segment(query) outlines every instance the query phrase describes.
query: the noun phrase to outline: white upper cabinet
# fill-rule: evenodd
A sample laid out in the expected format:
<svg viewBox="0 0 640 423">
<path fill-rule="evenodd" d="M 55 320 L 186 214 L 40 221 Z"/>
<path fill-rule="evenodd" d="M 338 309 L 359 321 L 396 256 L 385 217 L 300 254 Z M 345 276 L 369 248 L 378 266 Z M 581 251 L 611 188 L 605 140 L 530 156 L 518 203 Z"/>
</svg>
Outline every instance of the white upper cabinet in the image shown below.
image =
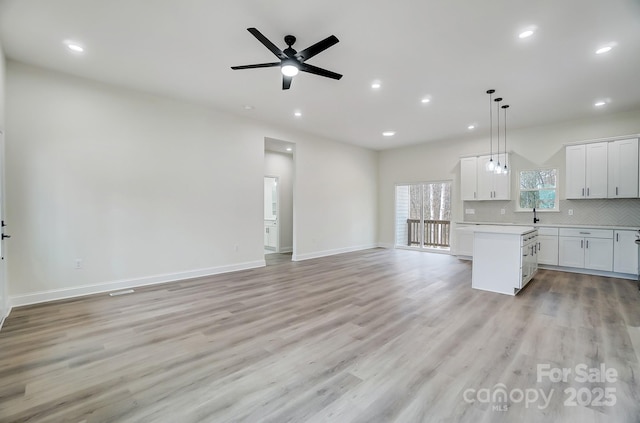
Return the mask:
<svg viewBox="0 0 640 423">
<path fill-rule="evenodd" d="M 604 142 L 581 145 L 566 146 L 566 199 L 597 198 L 607 198 L 607 193 L 608 189 L 607 185 L 608 143 Z"/>
<path fill-rule="evenodd" d="M 608 143 L 596 143 L 592 144 L 587 144 L 586 153 L 586 188 L 587 198 L 607 198 L 607 167 Z"/>
<path fill-rule="evenodd" d="M 486 165 L 490 160 L 492 156 L 481 156 L 477 158 L 477 200 L 510 200 L 510 173 L 504 174 L 494 174 L 496 173 L 486 171 Z M 508 160 L 508 155 L 500 155 L 500 161 L 502 166 L 505 164 L 504 160 Z M 496 155 L 493 160 L 497 163 L 499 157 Z"/>
<path fill-rule="evenodd" d="M 568 199 L 585 198 L 585 191 L 586 163 L 586 145 L 566 146 L 566 198 Z"/>
<path fill-rule="evenodd" d="M 477 198 L 477 157 L 470 157 L 460 159 L 461 179 L 461 196 L 463 201 L 476 200 Z"/>
<path fill-rule="evenodd" d="M 615 141 L 608 143 L 608 198 L 633 198 L 638 197 L 638 138 Z"/>
</svg>

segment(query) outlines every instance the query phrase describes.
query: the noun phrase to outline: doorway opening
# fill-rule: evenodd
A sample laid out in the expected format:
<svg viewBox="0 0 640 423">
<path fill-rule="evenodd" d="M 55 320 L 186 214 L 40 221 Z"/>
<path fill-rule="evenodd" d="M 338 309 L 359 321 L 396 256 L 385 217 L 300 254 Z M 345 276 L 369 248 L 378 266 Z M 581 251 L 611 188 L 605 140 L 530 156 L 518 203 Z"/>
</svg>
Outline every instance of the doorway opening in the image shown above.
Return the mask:
<svg viewBox="0 0 640 423">
<path fill-rule="evenodd" d="M 294 175 L 294 164 L 295 144 L 288 142 L 273 139 L 265 138 L 264 167 L 264 226 L 263 231 L 265 260 L 268 265 L 284 262 L 291 261 L 294 248 L 294 201 L 293 197 Z"/>
<path fill-rule="evenodd" d="M 264 236 L 264 244 L 265 254 L 274 253 L 279 252 L 278 210 L 278 177 L 264 176 L 264 225 L 265 229 Z"/>
<path fill-rule="evenodd" d="M 395 247 L 400 248 L 410 248 L 425 249 L 435 251 L 450 251 L 451 209 L 451 180 L 442 182 L 432 182 L 396 185 L 395 202 Z"/>
</svg>

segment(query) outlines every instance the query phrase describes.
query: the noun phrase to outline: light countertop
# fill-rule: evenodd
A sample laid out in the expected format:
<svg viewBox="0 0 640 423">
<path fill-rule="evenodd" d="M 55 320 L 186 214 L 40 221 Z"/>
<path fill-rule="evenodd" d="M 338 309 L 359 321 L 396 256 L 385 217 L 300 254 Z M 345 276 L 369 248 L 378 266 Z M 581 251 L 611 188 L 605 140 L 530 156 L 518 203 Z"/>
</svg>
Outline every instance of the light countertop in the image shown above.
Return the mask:
<svg viewBox="0 0 640 423">
<path fill-rule="evenodd" d="M 512 225 L 488 225 L 485 224 L 481 225 L 477 225 L 459 228 L 456 230 L 478 233 L 476 232 L 486 233 L 509 234 L 520 235 L 534 231 L 536 228 L 532 226 Z"/>
<path fill-rule="evenodd" d="M 503 226 L 507 227 L 514 226 L 526 226 L 538 228 L 538 227 L 561 228 L 580 228 L 599 229 L 622 230 L 640 230 L 640 227 L 613 225 L 587 225 L 565 224 L 551 224 L 539 223 L 533 224 L 492 222 L 467 222 L 469 221 L 461 222 L 460 221 L 455 224 L 490 226 Z"/>
</svg>

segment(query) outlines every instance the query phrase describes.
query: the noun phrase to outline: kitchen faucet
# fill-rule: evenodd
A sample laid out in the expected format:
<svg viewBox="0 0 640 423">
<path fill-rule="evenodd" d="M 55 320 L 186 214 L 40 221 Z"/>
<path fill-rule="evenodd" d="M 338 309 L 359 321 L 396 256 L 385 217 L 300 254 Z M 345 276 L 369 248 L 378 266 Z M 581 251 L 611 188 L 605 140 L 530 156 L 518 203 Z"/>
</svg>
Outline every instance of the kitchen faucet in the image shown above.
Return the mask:
<svg viewBox="0 0 640 423">
<path fill-rule="evenodd" d="M 537 219 L 536 210 L 537 209 L 533 208 L 533 223 L 535 224 L 541 220 L 538 217 Z"/>
</svg>

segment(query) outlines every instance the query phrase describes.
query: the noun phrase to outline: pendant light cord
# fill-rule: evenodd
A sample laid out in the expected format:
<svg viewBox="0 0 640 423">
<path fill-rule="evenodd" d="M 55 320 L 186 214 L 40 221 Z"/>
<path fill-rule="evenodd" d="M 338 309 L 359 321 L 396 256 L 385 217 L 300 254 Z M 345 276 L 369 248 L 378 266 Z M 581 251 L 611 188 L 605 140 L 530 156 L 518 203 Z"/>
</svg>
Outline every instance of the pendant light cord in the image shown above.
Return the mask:
<svg viewBox="0 0 640 423">
<path fill-rule="evenodd" d="M 497 153 L 497 161 L 498 165 L 500 163 L 499 152 L 499 147 L 500 143 L 499 138 L 500 129 L 499 118 L 500 102 L 502 101 L 502 97 L 499 97 L 494 100 L 497 104 L 497 144 L 498 148 Z"/>
<path fill-rule="evenodd" d="M 490 130 L 490 159 L 492 162 L 492 137 L 493 139 L 492 130 L 493 125 L 492 114 L 492 94 L 496 91 L 493 89 L 489 89 L 491 90 L 487 90 L 487 95 L 488 93 L 490 97 L 489 104 L 490 126 L 489 124 Z"/>
<path fill-rule="evenodd" d="M 502 108 L 504 111 L 504 134 L 505 154 L 505 163 L 504 168 L 507 169 L 506 157 L 507 149 L 507 108 L 509 108 L 509 105 L 503 105 Z"/>
</svg>

